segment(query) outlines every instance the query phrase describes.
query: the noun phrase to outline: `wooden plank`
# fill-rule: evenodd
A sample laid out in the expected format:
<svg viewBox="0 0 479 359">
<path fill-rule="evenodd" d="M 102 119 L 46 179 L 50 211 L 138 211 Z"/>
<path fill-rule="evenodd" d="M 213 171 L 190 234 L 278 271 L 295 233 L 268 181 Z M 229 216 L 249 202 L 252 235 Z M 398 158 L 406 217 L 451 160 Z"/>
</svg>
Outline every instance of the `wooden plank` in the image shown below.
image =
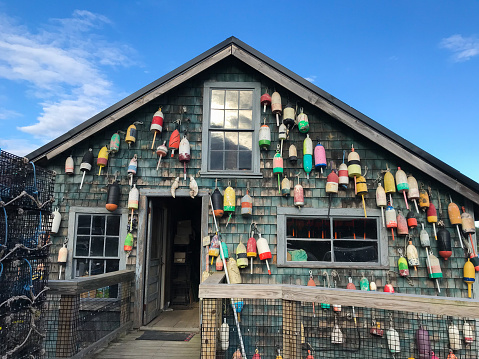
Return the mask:
<svg viewBox="0 0 479 359">
<path fill-rule="evenodd" d="M 266 285 L 250 284 L 234 285 L 222 284 L 206 285 L 200 284 L 199 298 L 227 298 L 234 297 L 256 299 L 283 299 L 301 302 L 332 303 L 348 306 L 352 306 L 390 310 L 397 310 L 416 313 L 424 313 L 462 317 L 466 314 L 471 318 L 479 318 L 479 301 L 461 298 L 453 299 L 443 297 L 416 295 L 396 293 L 394 294 L 378 292 L 355 291 L 344 289 L 300 286 L 294 285 Z"/>
<path fill-rule="evenodd" d="M 479 204 L 479 194 L 438 169 L 409 151 L 396 142 L 385 136 L 352 115 L 339 108 L 314 92 L 306 88 L 259 59 L 253 56 L 247 52 L 233 45 L 232 55 L 249 65 L 261 73 L 302 98 L 306 101 L 322 110 L 334 118 L 363 135 L 408 163 L 439 181 L 460 194 Z"/>
<path fill-rule="evenodd" d="M 197 64 L 179 75 L 151 91 L 147 94 L 125 106 L 114 113 L 86 129 L 77 135 L 53 149 L 46 154 L 47 159 L 49 160 L 83 140 L 84 140 L 120 119 L 124 117 L 140 107 L 148 103 L 189 79 L 220 61 L 230 55 L 232 51 L 232 47 L 231 45 L 214 54 L 210 57 Z"/>
<path fill-rule="evenodd" d="M 49 289 L 49 294 L 64 295 L 73 295 L 80 294 L 87 291 L 108 286 L 109 286 L 123 282 L 128 282 L 133 280 L 135 276 L 133 270 L 122 270 L 88 277 L 80 277 L 69 280 L 50 280 L 48 284 Z"/>
<path fill-rule="evenodd" d="M 140 192 L 138 227 L 137 234 L 137 253 L 135 273 L 135 299 L 133 309 L 133 327 L 138 328 L 142 325 L 143 315 L 144 292 L 145 278 L 144 272 L 145 270 L 145 261 L 147 230 L 147 221 L 148 197 Z"/>
</svg>

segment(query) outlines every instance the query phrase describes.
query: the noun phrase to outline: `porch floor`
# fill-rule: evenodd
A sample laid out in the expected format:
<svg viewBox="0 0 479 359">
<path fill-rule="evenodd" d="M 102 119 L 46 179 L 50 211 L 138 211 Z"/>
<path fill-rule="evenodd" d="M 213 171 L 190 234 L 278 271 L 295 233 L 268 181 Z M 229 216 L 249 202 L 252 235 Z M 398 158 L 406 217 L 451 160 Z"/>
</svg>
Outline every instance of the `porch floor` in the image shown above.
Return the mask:
<svg viewBox="0 0 479 359">
<path fill-rule="evenodd" d="M 193 303 L 190 308 L 177 308 L 170 311 L 165 311 L 161 313 L 151 322 L 147 325 L 140 328 L 140 330 L 174 331 L 185 332 L 199 332 L 199 303 Z"/>
<path fill-rule="evenodd" d="M 201 342 L 201 338 L 199 333 L 194 336 L 189 342 L 177 341 L 135 340 L 145 332 L 143 331 L 132 331 L 112 342 L 105 348 L 98 350 L 93 356 L 94 359 L 112 359 L 135 358 L 147 359 L 180 358 L 191 358 L 195 359 L 200 358 Z"/>
</svg>

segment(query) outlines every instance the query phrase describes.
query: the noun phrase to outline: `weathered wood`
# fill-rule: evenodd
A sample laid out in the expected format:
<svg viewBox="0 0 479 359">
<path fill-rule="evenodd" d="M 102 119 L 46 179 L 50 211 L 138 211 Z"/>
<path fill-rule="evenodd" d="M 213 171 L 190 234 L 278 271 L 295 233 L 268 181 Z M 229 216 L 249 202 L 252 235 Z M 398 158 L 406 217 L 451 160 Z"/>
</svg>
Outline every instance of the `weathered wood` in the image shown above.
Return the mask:
<svg viewBox="0 0 479 359">
<path fill-rule="evenodd" d="M 225 277 L 225 275 L 224 271 L 219 271 L 221 272 L 213 272 L 202 284 L 208 285 L 213 284 L 219 284 L 223 282 Z"/>
<path fill-rule="evenodd" d="M 199 298 L 227 298 L 234 297 L 254 299 L 281 299 L 301 302 L 332 303 L 348 306 L 352 306 L 390 310 L 396 310 L 417 313 L 425 313 L 437 315 L 444 315 L 460 317 L 479 318 L 479 301 L 467 299 L 453 299 L 441 297 L 392 293 L 357 291 L 344 289 L 300 286 L 294 285 L 268 285 L 246 284 L 239 285 L 219 284 L 200 284 Z"/>
<path fill-rule="evenodd" d="M 133 323 L 134 328 L 138 328 L 142 325 L 143 315 L 144 294 L 145 276 L 145 260 L 147 231 L 148 203 L 148 198 L 140 189 L 139 214 L 137 236 L 137 250 L 135 274 L 135 300 L 133 310 Z"/>
<path fill-rule="evenodd" d="M 80 142 L 80 141 L 84 140 L 120 119 L 124 117 L 140 107 L 153 100 L 213 65 L 230 55 L 232 51 L 232 47 L 231 45 L 216 53 L 170 80 L 159 86 L 142 97 L 130 103 L 112 114 L 86 129 L 74 137 L 58 146 L 46 154 L 47 159 L 49 160 Z M 41 158 L 36 158 L 35 162 Z"/>
<path fill-rule="evenodd" d="M 130 270 L 122 270 L 88 277 L 80 277 L 69 280 L 50 280 L 48 284 L 49 289 L 49 294 L 62 295 L 76 295 L 95 289 L 113 285 L 123 282 L 131 282 L 134 278 L 134 271 Z"/>
<path fill-rule="evenodd" d="M 358 132 L 413 166 L 429 175 L 450 188 L 479 204 L 479 194 L 469 188 L 412 153 L 394 141 L 380 133 L 355 117 L 336 106 L 316 93 L 306 88 L 264 62 L 236 46 L 232 44 L 233 48 L 232 55 L 251 66 L 258 71 L 279 84 L 328 114 L 342 123 Z"/>
</svg>

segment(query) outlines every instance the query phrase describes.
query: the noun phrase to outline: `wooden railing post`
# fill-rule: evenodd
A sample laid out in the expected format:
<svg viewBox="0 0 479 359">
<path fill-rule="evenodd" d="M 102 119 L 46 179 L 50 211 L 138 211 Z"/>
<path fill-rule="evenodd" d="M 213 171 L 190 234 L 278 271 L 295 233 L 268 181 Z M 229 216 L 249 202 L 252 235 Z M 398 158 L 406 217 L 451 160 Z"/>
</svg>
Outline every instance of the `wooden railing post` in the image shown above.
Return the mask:
<svg viewBox="0 0 479 359">
<path fill-rule="evenodd" d="M 77 353 L 78 337 L 79 315 L 80 303 L 80 299 L 79 295 L 62 295 L 60 299 L 58 319 L 58 334 L 56 346 L 56 357 L 70 357 Z"/>
<path fill-rule="evenodd" d="M 286 359 L 301 358 L 301 333 L 300 322 L 298 316 L 298 302 L 287 300 L 282 300 L 283 314 L 283 358 Z"/>
<path fill-rule="evenodd" d="M 217 299 L 202 299 L 202 314 L 201 337 L 201 359 L 215 359 L 216 357 L 217 335 L 218 321 L 217 319 L 219 310 L 221 307 L 217 303 L 221 301 Z"/>
</svg>

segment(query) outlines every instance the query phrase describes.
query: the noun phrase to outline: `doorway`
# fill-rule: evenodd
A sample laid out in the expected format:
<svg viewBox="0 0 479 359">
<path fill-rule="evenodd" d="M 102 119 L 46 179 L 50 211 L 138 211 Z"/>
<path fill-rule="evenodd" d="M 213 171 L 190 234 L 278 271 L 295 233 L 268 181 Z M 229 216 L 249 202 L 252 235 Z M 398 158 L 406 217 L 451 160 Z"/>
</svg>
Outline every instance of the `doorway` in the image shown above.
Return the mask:
<svg viewBox="0 0 479 359">
<path fill-rule="evenodd" d="M 148 197 L 147 201 L 148 207 L 146 226 L 147 230 L 146 241 L 143 315 L 142 325 L 153 329 L 170 330 L 180 330 L 184 328 L 198 328 L 199 322 L 198 288 L 200 283 L 201 265 L 202 203 L 202 199 L 198 197 L 193 198 L 176 196 L 178 198 L 164 197 Z"/>
</svg>

